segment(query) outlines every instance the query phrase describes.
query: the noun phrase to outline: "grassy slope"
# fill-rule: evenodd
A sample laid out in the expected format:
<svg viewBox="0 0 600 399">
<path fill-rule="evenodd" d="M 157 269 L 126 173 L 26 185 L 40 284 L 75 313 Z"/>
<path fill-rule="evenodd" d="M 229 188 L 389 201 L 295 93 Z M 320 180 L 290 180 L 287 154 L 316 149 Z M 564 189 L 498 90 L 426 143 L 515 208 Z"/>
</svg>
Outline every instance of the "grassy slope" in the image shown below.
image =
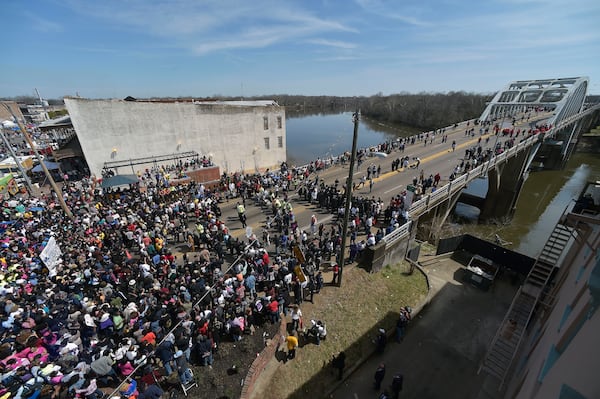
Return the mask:
<svg viewBox="0 0 600 399">
<path fill-rule="evenodd" d="M 346 371 L 372 351 L 374 347 L 373 340 L 378 329 L 382 327 L 389 331 L 395 326 L 399 308 L 406 305 L 415 306 L 426 297 L 427 289 L 425 277 L 418 271 L 411 275 L 406 275 L 407 265 L 402 264 L 391 267 L 387 265 L 380 273 L 370 274 L 362 269 L 351 267 L 344 271 L 342 288 L 327 287 L 315 296 L 314 305 L 306 302 L 302 306 L 306 326 L 310 324 L 310 319 L 320 319 L 326 323 L 329 337 L 318 346 L 311 343 L 298 348 L 296 359 L 286 363 L 279 362 L 273 372 L 268 372 L 256 388 L 253 397 L 268 399 L 297 398 L 311 396 L 318 399 L 332 387 L 336 380 L 331 367 L 327 367 L 332 357 L 342 351 L 347 353 Z"/>
</svg>

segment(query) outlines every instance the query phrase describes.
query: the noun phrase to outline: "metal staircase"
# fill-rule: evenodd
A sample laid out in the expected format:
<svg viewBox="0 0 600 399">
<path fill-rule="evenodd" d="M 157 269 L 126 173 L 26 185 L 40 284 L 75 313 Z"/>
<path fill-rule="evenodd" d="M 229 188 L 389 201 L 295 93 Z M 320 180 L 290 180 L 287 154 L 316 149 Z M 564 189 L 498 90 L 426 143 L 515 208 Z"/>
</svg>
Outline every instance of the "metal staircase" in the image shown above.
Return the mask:
<svg viewBox="0 0 600 399">
<path fill-rule="evenodd" d="M 497 331 L 487 352 L 480 365 L 478 373 L 484 371 L 500 380 L 499 390 L 501 389 L 519 348 L 535 308 L 539 301 L 544 288 L 547 284 L 565 249 L 568 245 L 572 238 L 576 238 L 576 232 L 573 228 L 566 226 L 559 221 L 555 226 L 542 251 L 529 273 L 523 284 L 516 294 L 510 306 L 502 323 Z"/>
<path fill-rule="evenodd" d="M 516 294 L 508 311 L 487 352 L 486 356 L 480 366 L 479 372 L 483 371 L 499 379 L 503 383 L 507 373 L 512 363 L 536 304 L 537 298 L 526 293 L 521 288 Z"/>
<path fill-rule="evenodd" d="M 541 261 L 553 267 L 557 265 L 558 261 L 574 232 L 574 229 L 558 222 L 555 227 L 543 248 L 538 258 L 538 262 Z"/>
</svg>

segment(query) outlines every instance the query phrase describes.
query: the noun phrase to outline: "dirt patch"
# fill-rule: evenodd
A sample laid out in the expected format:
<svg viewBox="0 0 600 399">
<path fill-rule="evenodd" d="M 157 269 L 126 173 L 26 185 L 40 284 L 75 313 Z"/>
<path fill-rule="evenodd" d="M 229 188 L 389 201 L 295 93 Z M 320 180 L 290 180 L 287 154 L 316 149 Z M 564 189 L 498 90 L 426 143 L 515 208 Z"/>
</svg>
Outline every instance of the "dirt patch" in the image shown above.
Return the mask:
<svg viewBox="0 0 600 399">
<path fill-rule="evenodd" d="M 192 399 L 216 398 L 225 399 L 236 399 L 240 397 L 244 379 L 252 363 L 257 356 L 265 347 L 264 339 L 271 338 L 278 333 L 279 326 L 267 323 L 258 327 L 253 335 L 244 335 L 241 341 L 234 342 L 222 341 L 218 349 L 214 354 L 214 361 L 212 369 L 207 367 L 197 367 L 193 368 L 198 387 L 193 389 L 188 393 L 188 397 Z M 263 339 L 263 333 L 268 334 Z"/>
</svg>

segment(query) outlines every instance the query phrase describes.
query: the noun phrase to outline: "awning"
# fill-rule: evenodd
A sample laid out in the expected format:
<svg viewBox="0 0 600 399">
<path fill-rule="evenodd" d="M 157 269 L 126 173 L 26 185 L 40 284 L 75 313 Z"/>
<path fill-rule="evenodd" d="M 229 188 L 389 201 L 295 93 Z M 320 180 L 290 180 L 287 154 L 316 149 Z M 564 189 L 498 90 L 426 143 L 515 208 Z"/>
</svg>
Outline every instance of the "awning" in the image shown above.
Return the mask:
<svg viewBox="0 0 600 399">
<path fill-rule="evenodd" d="M 54 159 L 58 161 L 68 158 L 79 157 L 84 158 L 83 152 L 81 146 L 77 137 L 74 137 L 66 146 L 58 150 L 53 151 Z"/>
<path fill-rule="evenodd" d="M 133 174 L 127 175 L 116 175 L 112 177 L 104 178 L 102 180 L 101 187 L 106 188 L 124 185 L 134 184 L 139 182 L 137 175 Z"/>
<path fill-rule="evenodd" d="M 60 168 L 60 164 L 55 162 L 53 162 L 46 160 L 41 161 L 44 162 L 45 165 L 48 170 L 56 170 Z M 43 172 L 43 170 L 42 165 L 36 165 L 32 170 L 32 172 Z"/>
</svg>

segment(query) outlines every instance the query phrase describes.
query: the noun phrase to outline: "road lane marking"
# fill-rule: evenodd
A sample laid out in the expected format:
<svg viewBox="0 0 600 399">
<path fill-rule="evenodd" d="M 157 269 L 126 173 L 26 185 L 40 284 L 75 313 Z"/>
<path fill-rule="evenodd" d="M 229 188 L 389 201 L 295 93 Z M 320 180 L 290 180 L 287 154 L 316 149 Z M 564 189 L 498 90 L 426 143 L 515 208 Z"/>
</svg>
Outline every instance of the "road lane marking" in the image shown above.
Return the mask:
<svg viewBox="0 0 600 399">
<path fill-rule="evenodd" d="M 399 185 L 389 190 L 385 191 L 384 190 L 384 194 L 388 194 L 389 193 L 397 190 L 404 187 L 404 185 Z"/>
</svg>

